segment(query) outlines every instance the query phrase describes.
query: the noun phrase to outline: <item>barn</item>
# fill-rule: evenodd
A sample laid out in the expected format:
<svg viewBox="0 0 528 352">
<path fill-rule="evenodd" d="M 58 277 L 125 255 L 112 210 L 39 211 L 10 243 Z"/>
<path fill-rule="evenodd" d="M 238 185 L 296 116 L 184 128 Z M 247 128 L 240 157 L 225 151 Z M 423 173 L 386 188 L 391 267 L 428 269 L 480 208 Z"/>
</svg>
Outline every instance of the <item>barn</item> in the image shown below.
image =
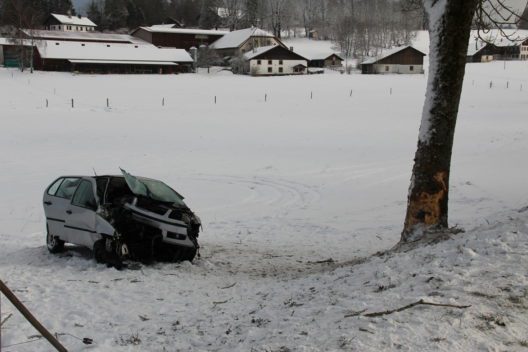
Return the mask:
<svg viewBox="0 0 528 352">
<path fill-rule="evenodd" d="M 377 57 L 369 59 L 361 63 L 361 69 L 363 74 L 424 74 L 423 65 L 424 57 L 426 54 L 410 46 L 405 46 L 403 47 L 398 47 L 390 50 Z"/>
<path fill-rule="evenodd" d="M 318 53 L 316 54 L 308 55 L 309 61 L 309 67 L 316 68 L 328 68 L 335 69 L 339 68 L 340 70 L 343 66 L 344 59 L 336 53 Z"/>
<path fill-rule="evenodd" d="M 302 56 L 287 49 L 279 45 L 257 48 L 244 54 L 245 66 L 245 72 L 253 76 L 265 76 L 288 75 L 296 75 L 305 74 L 307 71 L 308 60 Z"/>
<path fill-rule="evenodd" d="M 42 41 L 37 44 L 35 56 L 35 66 L 37 70 L 54 71 L 65 71 L 89 73 L 166 73 L 187 72 L 191 70 L 193 60 L 184 49 L 161 48 L 148 44 L 141 45 L 137 44 L 72 42 L 64 41 Z"/>
<path fill-rule="evenodd" d="M 172 28 L 171 26 L 159 25 L 155 26 L 147 27 L 140 27 L 134 30 L 131 35 L 159 47 L 166 47 L 184 49 L 188 51 L 193 47 L 199 48 L 202 44 L 208 46 L 229 32 L 222 31 L 197 29 L 177 28 Z"/>
</svg>

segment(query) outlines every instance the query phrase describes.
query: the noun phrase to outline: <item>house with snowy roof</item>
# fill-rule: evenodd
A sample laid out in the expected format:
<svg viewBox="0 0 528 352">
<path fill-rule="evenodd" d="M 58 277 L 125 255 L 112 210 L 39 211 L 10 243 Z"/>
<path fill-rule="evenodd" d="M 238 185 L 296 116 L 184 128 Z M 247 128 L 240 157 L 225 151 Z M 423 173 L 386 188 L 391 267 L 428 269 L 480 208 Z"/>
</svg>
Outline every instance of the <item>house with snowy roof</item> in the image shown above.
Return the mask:
<svg viewBox="0 0 528 352">
<path fill-rule="evenodd" d="M 278 46 L 286 47 L 280 40 L 271 33 L 255 27 L 252 27 L 227 33 L 210 45 L 210 48 L 215 50 L 220 57 L 238 57 L 255 49 L 263 47 Z"/>
<path fill-rule="evenodd" d="M 363 74 L 424 74 L 423 65 L 424 57 L 426 54 L 410 46 L 404 46 L 402 47 L 398 47 L 385 51 L 381 55 L 366 60 L 361 63 L 361 69 Z"/>
<path fill-rule="evenodd" d="M 52 13 L 48 17 L 44 25 L 47 30 L 64 31 L 70 31 L 87 32 L 94 31 L 97 25 L 88 18 L 80 15 L 74 16 L 70 14 L 66 15 Z"/>
<path fill-rule="evenodd" d="M 503 30 L 504 33 L 492 29 L 484 38 L 481 33 L 473 32 L 468 45 L 467 58 L 467 62 L 477 63 L 478 62 L 489 62 L 495 60 L 528 60 L 528 31 L 524 30 Z"/>
<path fill-rule="evenodd" d="M 243 55 L 244 63 L 244 73 L 254 76 L 266 76 L 289 75 L 298 75 L 307 73 L 308 60 L 302 56 L 280 45 L 273 45 L 269 46 L 259 47 L 247 52 Z"/>
</svg>

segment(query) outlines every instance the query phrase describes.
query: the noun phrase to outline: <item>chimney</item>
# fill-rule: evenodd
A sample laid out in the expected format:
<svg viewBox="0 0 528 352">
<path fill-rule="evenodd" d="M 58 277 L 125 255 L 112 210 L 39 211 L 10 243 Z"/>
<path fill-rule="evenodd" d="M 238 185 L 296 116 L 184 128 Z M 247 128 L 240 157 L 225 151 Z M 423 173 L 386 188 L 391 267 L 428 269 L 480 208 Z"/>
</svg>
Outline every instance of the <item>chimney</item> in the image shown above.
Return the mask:
<svg viewBox="0 0 528 352">
<path fill-rule="evenodd" d="M 290 48 L 290 51 L 294 52 L 292 51 L 294 51 L 294 47 L 292 45 Z"/>
</svg>

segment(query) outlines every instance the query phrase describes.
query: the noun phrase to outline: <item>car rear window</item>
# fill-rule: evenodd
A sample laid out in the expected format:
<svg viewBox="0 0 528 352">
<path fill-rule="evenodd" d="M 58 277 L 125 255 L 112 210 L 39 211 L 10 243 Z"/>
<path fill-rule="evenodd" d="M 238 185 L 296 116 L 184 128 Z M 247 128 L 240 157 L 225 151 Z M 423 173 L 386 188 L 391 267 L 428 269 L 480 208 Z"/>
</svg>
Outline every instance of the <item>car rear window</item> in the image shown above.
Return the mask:
<svg viewBox="0 0 528 352">
<path fill-rule="evenodd" d="M 60 178 L 54 182 L 48 189 L 47 194 L 54 196 L 58 189 L 61 183 L 64 179 L 62 178 Z"/>
<path fill-rule="evenodd" d="M 71 199 L 81 179 L 77 178 L 65 178 L 63 182 L 60 185 L 55 195 L 55 196 L 68 199 Z"/>
</svg>

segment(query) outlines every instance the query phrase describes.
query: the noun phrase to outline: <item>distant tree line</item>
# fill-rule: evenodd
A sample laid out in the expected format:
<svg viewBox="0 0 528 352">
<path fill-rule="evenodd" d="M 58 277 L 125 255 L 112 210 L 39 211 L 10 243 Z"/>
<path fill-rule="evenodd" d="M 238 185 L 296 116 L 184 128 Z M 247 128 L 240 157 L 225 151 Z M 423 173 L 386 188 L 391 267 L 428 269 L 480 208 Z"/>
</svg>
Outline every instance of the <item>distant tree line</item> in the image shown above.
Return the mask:
<svg viewBox="0 0 528 352">
<path fill-rule="evenodd" d="M 71 0 L 0 0 L 0 25 L 5 26 L 11 26 L 19 28 L 34 28 L 42 25 L 50 13 L 70 14 L 75 15 L 75 10 L 72 4 Z"/>
</svg>

